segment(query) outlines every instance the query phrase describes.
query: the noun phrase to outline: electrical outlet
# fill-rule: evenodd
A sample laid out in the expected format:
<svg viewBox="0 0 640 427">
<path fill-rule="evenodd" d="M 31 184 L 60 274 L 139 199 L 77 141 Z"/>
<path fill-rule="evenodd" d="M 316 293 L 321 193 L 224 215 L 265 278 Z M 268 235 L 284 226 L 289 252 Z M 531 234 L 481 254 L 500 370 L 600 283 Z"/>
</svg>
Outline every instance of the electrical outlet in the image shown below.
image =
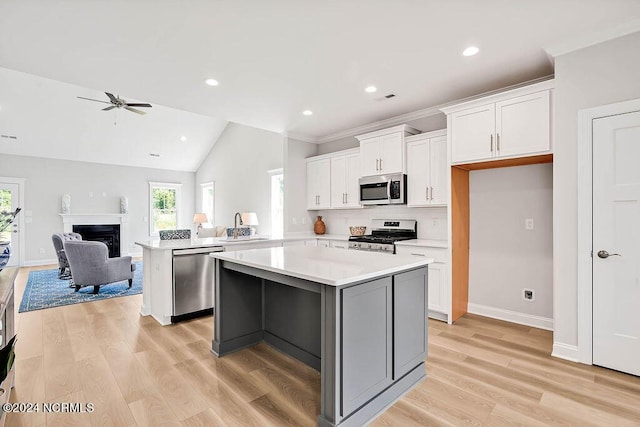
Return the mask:
<svg viewBox="0 0 640 427">
<path fill-rule="evenodd" d="M 523 289 L 523 299 L 527 301 L 534 301 L 535 299 L 535 297 L 534 290 L 528 289 Z"/>
<path fill-rule="evenodd" d="M 292 223 L 293 225 L 297 225 L 297 220 L 294 216 L 292 219 Z"/>
<path fill-rule="evenodd" d="M 438 226 L 438 218 L 434 217 L 433 216 L 431 224 L 433 228 Z"/>
<path fill-rule="evenodd" d="M 529 218 L 525 219 L 525 229 L 528 230 L 533 230 L 534 228 L 534 219 L 532 218 Z"/>
<path fill-rule="evenodd" d="M 302 225 L 305 225 L 306 223 L 306 218 L 304 215 L 302 218 Z"/>
</svg>

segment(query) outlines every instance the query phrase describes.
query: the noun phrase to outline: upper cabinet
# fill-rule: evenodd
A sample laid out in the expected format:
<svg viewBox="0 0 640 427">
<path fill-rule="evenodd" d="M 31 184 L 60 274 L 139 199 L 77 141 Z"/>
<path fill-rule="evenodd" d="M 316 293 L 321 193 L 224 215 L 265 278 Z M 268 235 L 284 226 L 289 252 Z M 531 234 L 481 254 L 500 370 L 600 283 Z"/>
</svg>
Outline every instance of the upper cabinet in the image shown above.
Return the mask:
<svg viewBox="0 0 640 427">
<path fill-rule="evenodd" d="M 307 210 L 361 208 L 359 196 L 360 153 L 358 149 L 351 149 L 306 159 L 307 165 Z"/>
<path fill-rule="evenodd" d="M 447 160 L 447 144 L 446 129 L 407 137 L 407 206 L 439 206 L 446 205 L 448 193 L 447 184 L 447 173 L 449 168 Z"/>
<path fill-rule="evenodd" d="M 360 153 L 356 150 L 345 155 L 338 155 L 331 157 L 331 208 L 357 208 L 361 207 L 359 200 L 359 186 L 358 182 L 360 174 Z"/>
<path fill-rule="evenodd" d="M 356 137 L 360 142 L 360 159 L 361 176 L 368 176 L 383 175 L 397 173 L 406 173 L 405 138 L 406 137 L 420 132 L 405 125 L 401 125 L 357 136 Z"/>
<path fill-rule="evenodd" d="M 482 161 L 523 157 L 551 153 L 551 96 L 553 89 L 553 80 L 539 83 L 441 109 L 448 115 L 448 129 L 451 146 L 451 164 L 461 164 Z"/>
<path fill-rule="evenodd" d="M 330 177 L 330 159 L 326 158 L 314 160 L 307 160 L 307 209 L 311 210 L 316 209 L 325 209 L 330 207 Z"/>
</svg>

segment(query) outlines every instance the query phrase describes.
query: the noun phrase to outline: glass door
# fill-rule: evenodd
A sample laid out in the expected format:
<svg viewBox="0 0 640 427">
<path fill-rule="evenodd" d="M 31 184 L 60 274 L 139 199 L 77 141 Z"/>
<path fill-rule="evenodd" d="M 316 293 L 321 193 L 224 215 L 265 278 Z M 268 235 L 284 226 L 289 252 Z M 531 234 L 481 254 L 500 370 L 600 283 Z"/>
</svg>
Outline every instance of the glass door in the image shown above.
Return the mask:
<svg viewBox="0 0 640 427">
<path fill-rule="evenodd" d="M 19 220 L 20 216 L 17 216 L 13 224 L 9 226 L 6 230 L 0 232 L 0 241 L 7 241 L 11 242 L 11 256 L 7 265 L 8 266 L 18 266 L 20 263 L 19 257 L 20 251 L 20 227 Z M 13 211 L 20 206 L 19 193 L 19 185 L 12 183 L 4 183 L 0 182 L 0 211 Z"/>
</svg>

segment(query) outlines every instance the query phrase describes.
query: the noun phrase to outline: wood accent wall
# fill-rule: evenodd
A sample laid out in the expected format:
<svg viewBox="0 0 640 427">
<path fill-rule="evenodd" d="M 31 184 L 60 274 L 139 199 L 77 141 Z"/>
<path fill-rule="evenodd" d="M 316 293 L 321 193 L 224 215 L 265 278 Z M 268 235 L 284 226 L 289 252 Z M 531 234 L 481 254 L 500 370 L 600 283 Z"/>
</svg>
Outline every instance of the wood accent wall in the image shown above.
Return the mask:
<svg viewBox="0 0 640 427">
<path fill-rule="evenodd" d="M 469 179 L 469 171 L 496 168 L 537 164 L 553 162 L 553 154 L 542 155 L 500 160 L 488 161 L 451 166 L 451 187 L 452 195 L 450 207 L 451 211 L 452 231 L 451 241 L 452 247 L 452 317 L 451 321 L 454 322 L 466 313 L 468 308 L 469 268 L 470 224 Z"/>
<path fill-rule="evenodd" d="M 452 198 L 451 203 L 452 233 L 452 321 L 455 321 L 467 312 L 468 300 L 469 262 L 470 207 L 469 200 L 469 171 L 453 166 L 451 169 L 451 184 Z"/>
</svg>

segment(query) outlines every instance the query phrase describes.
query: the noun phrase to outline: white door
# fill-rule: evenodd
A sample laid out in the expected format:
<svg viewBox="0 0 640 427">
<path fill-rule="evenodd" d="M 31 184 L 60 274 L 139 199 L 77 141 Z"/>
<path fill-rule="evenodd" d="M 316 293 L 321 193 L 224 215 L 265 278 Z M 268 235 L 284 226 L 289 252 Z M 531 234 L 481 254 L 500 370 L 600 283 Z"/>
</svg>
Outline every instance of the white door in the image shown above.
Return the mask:
<svg viewBox="0 0 640 427">
<path fill-rule="evenodd" d="M 640 170 L 637 163 L 640 158 L 640 111 L 593 120 L 593 302 L 593 363 L 606 367 L 640 376 Z"/>
<path fill-rule="evenodd" d="M 403 137 L 401 132 L 397 132 L 382 136 L 380 146 L 380 169 L 382 174 L 404 173 Z"/>
<path fill-rule="evenodd" d="M 380 145 L 381 137 L 375 137 L 360 141 L 361 171 L 361 176 L 372 176 L 381 174 L 379 165 L 380 155 Z"/>
<path fill-rule="evenodd" d="M 360 171 L 360 154 L 352 154 L 345 157 L 346 161 L 346 205 L 349 207 L 360 207 L 359 191 L 360 191 L 359 183 Z"/>
<path fill-rule="evenodd" d="M 496 125 L 495 146 L 498 156 L 505 157 L 532 154 L 550 150 L 550 99 L 549 90 L 522 96 L 496 103 Z"/>
<path fill-rule="evenodd" d="M 339 156 L 331 158 L 331 184 L 331 208 L 342 208 L 346 203 L 346 196 L 347 192 L 346 183 L 346 156 Z"/>
<path fill-rule="evenodd" d="M 428 205 L 429 199 L 429 139 L 423 139 L 422 140 L 412 141 L 407 144 L 407 206 L 421 206 Z"/>
<path fill-rule="evenodd" d="M 8 227 L 4 232 L 0 232 L 0 241 L 11 241 L 11 255 L 7 266 L 16 266 L 20 265 L 20 261 L 19 257 L 20 253 L 20 228 L 19 217 L 17 217 L 13 224 Z M 15 211 L 16 208 L 20 207 L 19 192 L 19 185 L 14 183 L 4 183 L 0 182 L 0 211 Z"/>
<path fill-rule="evenodd" d="M 449 166 L 447 160 L 447 140 L 446 136 L 430 139 L 430 157 L 429 161 L 430 177 L 430 203 L 433 205 L 446 205 L 448 193 L 447 188 L 447 173 L 449 173 Z"/>
<path fill-rule="evenodd" d="M 447 130 L 451 135 L 452 163 L 460 163 L 489 159 L 495 156 L 496 141 L 494 141 L 495 121 L 495 104 L 491 103 L 486 105 L 472 108 L 451 114 L 451 127 Z"/>
</svg>

